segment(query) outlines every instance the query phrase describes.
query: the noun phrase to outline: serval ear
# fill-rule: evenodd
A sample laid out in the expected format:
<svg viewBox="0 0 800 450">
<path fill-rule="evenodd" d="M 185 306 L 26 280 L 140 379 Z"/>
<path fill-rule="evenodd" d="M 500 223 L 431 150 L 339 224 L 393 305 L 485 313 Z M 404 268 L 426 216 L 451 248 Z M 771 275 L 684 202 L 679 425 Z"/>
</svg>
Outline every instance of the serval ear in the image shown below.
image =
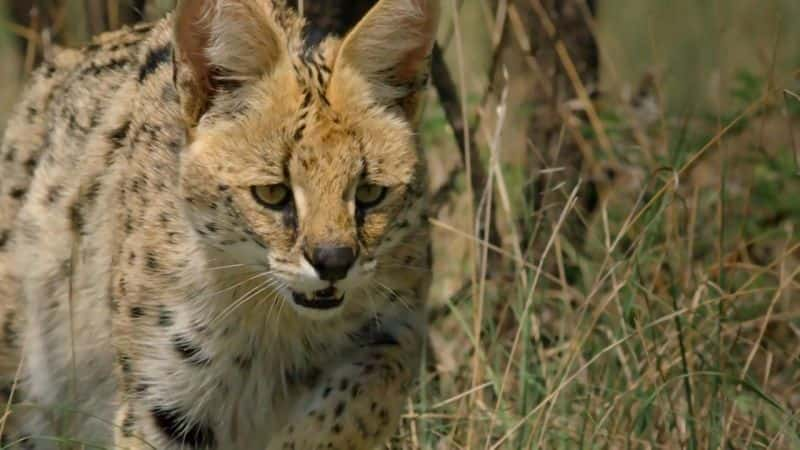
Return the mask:
<svg viewBox="0 0 800 450">
<path fill-rule="evenodd" d="M 214 98 L 221 90 L 259 77 L 272 70 L 286 53 L 283 32 L 273 19 L 271 2 L 259 0 L 180 0 L 175 13 L 173 38 L 175 49 L 175 81 L 180 97 L 184 118 L 189 127 L 194 127 L 213 102 Z"/>
<path fill-rule="evenodd" d="M 373 97 L 387 107 L 400 106 L 405 114 L 412 122 L 416 120 L 421 96 L 429 75 L 430 55 L 435 41 L 440 12 L 440 0 L 380 0 L 345 38 L 337 58 L 335 76 L 349 68 L 354 69 L 370 83 Z"/>
</svg>

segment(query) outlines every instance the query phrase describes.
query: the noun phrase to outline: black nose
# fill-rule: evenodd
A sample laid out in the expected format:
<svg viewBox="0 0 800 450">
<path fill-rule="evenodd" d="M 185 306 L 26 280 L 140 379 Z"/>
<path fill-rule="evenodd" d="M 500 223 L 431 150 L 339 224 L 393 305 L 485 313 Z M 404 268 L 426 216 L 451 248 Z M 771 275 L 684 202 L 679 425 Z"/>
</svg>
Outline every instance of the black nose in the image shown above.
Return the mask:
<svg viewBox="0 0 800 450">
<path fill-rule="evenodd" d="M 356 254 L 354 249 L 350 247 L 324 246 L 314 248 L 310 260 L 311 263 L 317 271 L 320 277 L 324 280 L 334 282 L 345 278 L 350 268 L 354 263 L 356 259 Z"/>
</svg>

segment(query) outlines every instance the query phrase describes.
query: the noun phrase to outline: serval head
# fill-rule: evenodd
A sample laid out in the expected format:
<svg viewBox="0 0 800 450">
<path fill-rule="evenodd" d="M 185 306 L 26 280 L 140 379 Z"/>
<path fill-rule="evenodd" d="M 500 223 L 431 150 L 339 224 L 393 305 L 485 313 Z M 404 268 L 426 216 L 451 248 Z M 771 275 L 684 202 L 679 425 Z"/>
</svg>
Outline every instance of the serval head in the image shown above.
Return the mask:
<svg viewBox="0 0 800 450">
<path fill-rule="evenodd" d="M 403 267 L 418 271 L 425 263 L 424 205 L 426 188 L 424 158 L 414 134 L 440 10 L 439 0 L 380 0 L 345 38 L 329 38 L 310 48 L 303 39 L 304 22 L 281 3 L 262 0 L 183 0 L 174 16 L 175 78 L 190 144 L 181 162 L 181 187 L 184 198 L 193 199 L 186 207 L 195 227 L 204 231 L 199 238 L 215 253 L 268 274 L 275 296 L 291 304 L 303 318 L 330 318 L 349 307 L 368 308 L 363 294 Z"/>
</svg>

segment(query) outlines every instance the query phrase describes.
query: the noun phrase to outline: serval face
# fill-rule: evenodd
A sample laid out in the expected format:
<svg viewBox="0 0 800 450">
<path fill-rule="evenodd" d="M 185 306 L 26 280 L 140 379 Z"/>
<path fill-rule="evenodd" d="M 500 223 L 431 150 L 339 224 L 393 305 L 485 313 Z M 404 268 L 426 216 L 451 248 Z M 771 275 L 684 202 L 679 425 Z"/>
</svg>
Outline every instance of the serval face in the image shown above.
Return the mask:
<svg viewBox="0 0 800 450">
<path fill-rule="evenodd" d="M 413 133 L 438 11 L 432 10 L 434 2 L 387 2 L 372 11 L 345 40 L 330 39 L 311 49 L 304 47 L 299 19 L 278 17 L 261 2 L 238 2 L 233 6 L 206 11 L 189 5 L 177 13 L 177 76 L 184 116 L 191 128 L 189 146 L 182 159 L 181 178 L 185 206 L 197 232 L 211 252 L 234 263 L 248 265 L 271 279 L 266 291 L 291 304 L 303 317 L 330 318 L 349 308 L 374 308 L 374 292 L 381 292 L 381 279 L 402 265 L 415 267 L 427 248 L 415 248 L 415 233 L 422 225 L 426 187 L 424 161 Z M 208 20 L 205 37 L 188 27 Z"/>
</svg>

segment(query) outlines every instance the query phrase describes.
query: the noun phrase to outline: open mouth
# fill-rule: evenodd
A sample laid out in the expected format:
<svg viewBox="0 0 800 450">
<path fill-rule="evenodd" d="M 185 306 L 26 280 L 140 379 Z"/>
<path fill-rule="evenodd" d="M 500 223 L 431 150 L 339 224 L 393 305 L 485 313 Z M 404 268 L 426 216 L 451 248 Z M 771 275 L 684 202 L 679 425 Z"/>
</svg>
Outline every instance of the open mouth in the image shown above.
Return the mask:
<svg viewBox="0 0 800 450">
<path fill-rule="evenodd" d="M 313 297 L 309 297 L 304 294 L 296 292 L 293 292 L 293 299 L 296 304 L 305 308 L 321 310 L 327 310 L 336 308 L 342 305 L 344 301 L 344 295 L 338 293 L 334 287 L 331 287 L 324 290 L 318 291 L 313 294 Z"/>
</svg>

